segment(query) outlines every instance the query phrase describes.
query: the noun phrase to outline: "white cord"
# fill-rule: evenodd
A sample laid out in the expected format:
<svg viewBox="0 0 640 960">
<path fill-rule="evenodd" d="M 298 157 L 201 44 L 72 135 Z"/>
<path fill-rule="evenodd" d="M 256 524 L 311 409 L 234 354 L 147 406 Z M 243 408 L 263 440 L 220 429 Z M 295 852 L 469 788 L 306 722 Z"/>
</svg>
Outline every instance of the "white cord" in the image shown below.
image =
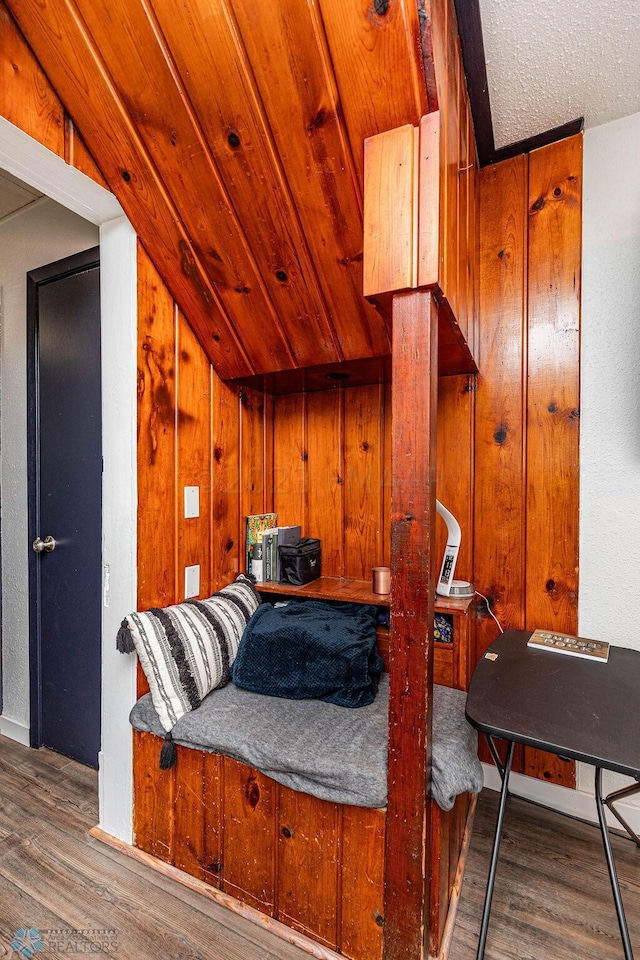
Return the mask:
<svg viewBox="0 0 640 960">
<path fill-rule="evenodd" d="M 501 633 L 504 633 L 504 630 L 500 622 L 493 612 L 489 601 L 487 597 L 486 597 L 476 590 L 476 595 L 480 596 L 485 601 L 487 606 L 487 610 L 490 615 L 494 620 L 498 626 Z"/>
</svg>

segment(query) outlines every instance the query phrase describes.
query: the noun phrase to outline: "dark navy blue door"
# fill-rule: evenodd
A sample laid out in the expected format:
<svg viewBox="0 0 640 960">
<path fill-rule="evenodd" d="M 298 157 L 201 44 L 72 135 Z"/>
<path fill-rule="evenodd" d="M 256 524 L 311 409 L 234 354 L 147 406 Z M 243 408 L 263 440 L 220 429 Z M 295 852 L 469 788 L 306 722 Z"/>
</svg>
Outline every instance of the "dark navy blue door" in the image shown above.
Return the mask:
<svg viewBox="0 0 640 960">
<path fill-rule="evenodd" d="M 32 397 L 34 401 L 33 484 L 30 523 L 33 587 L 31 600 L 32 660 L 32 741 L 96 768 L 100 746 L 101 673 L 101 495 L 102 471 L 99 266 L 95 249 L 29 274 L 30 331 L 33 337 L 33 370 Z"/>
</svg>

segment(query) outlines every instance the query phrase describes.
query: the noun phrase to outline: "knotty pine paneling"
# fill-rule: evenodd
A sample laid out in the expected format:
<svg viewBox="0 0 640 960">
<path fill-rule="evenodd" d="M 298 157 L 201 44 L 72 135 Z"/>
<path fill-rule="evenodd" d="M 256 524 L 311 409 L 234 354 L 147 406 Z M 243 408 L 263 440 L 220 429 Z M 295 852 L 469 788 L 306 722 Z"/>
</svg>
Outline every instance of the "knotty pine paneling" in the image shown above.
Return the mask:
<svg viewBox="0 0 640 960">
<path fill-rule="evenodd" d="M 301 524 L 303 535 L 321 538 L 324 575 L 369 579 L 373 565 L 389 565 L 390 469 L 390 390 L 388 385 L 376 384 L 370 386 L 338 387 L 322 392 L 274 397 L 273 444 L 273 506 L 280 524 Z"/>
<path fill-rule="evenodd" d="M 487 596 L 504 628 L 577 630 L 579 349 L 582 138 L 578 136 L 480 171 L 478 376 L 475 431 L 475 538 L 473 579 L 477 589 Z M 528 748 L 524 753 L 524 772 L 568 786 L 575 786 L 575 766 Z M 480 657 L 497 634 L 496 624 L 480 609 L 476 657 Z"/>
<path fill-rule="evenodd" d="M 164 771 L 159 769 L 160 738 L 148 733 L 133 731 L 134 758 L 133 771 L 133 790 L 134 800 L 133 823 L 133 836 L 135 845 L 165 862 L 172 862 L 174 837 L 175 766 L 172 770 Z"/>
<path fill-rule="evenodd" d="M 244 567 L 244 517 L 247 512 L 261 512 L 271 501 L 271 476 L 267 474 L 265 410 L 270 402 L 262 394 L 223 383 L 215 374 L 208 359 L 142 246 L 138 247 L 138 609 L 167 605 L 184 600 L 184 566 L 200 564 L 200 596 L 204 597 L 229 583 Z M 184 519 L 184 486 L 200 487 L 200 517 Z M 139 692 L 146 691 L 146 682 L 139 674 Z"/>
<path fill-rule="evenodd" d="M 101 185 L 106 187 L 105 181 L 65 111 L 60 100 L 26 42 L 4 3 L 0 0 L 0 115 L 30 136 Z"/>
<path fill-rule="evenodd" d="M 300 365 L 317 363 L 318 345 L 323 344 L 322 355 L 336 355 L 329 328 L 324 321 L 326 309 L 316 272 L 296 215 L 284 168 L 276 150 L 270 126 L 265 121 L 256 98 L 251 72 L 246 63 L 242 44 L 229 2 L 210 3 L 206 0 L 193 0 L 188 4 L 171 5 L 155 3 L 155 15 L 173 54 L 175 63 L 215 162 L 219 177 L 224 183 L 229 200 L 236 210 L 252 210 L 252 216 L 243 218 L 242 229 L 261 273 L 261 281 L 267 288 L 280 322 L 294 335 L 288 338 L 290 349 Z M 236 292 L 246 297 L 247 276 Z M 284 282 L 277 277 L 283 269 L 288 277 Z"/>
<path fill-rule="evenodd" d="M 157 764 L 162 740 L 154 735 L 135 732 L 134 786 L 136 803 L 134 825 L 136 846 L 284 922 L 335 949 L 350 960 L 380 960 L 384 925 L 384 870 L 385 810 L 335 804 L 285 787 L 245 765 L 231 759 L 178 746 L 177 766 L 165 772 Z M 457 799 L 454 809 L 446 813 L 429 800 L 429 820 L 434 824 L 430 861 L 435 897 L 431 904 L 429 938 L 436 954 L 446 916 L 469 799 L 465 794 Z"/>
<path fill-rule="evenodd" d="M 412 117 L 430 112 L 423 73 L 412 52 L 420 42 L 420 29 L 417 4 L 409 0 L 395 0 L 379 15 L 375 6 L 361 6 L 362 16 L 353 16 L 354 6 L 350 0 L 325 0 L 319 4 L 326 33 L 361 192 L 363 185 L 363 141 L 377 131 L 393 129 L 413 122 Z M 371 90 L 368 80 L 373 71 L 379 78 L 377 89 Z M 398 96 L 400 84 L 404 86 L 402 97 Z M 406 64 L 401 76 L 398 64 Z"/>
<path fill-rule="evenodd" d="M 165 606 L 182 599 L 176 577 L 177 548 L 176 415 L 176 314 L 173 300 L 140 244 L 138 250 L 138 423 L 137 427 L 138 481 L 138 605 L 140 609 Z"/>
<path fill-rule="evenodd" d="M 64 111 L 60 101 L 4 4 L 0 1 L 0 115 L 38 141 L 59 156 L 64 157 Z"/>
<path fill-rule="evenodd" d="M 78 155 L 77 164 L 99 180 L 103 176 L 120 201 L 160 273 L 220 375 L 228 379 L 334 361 L 387 355 L 390 348 L 389 323 L 362 299 L 362 138 L 403 123 L 417 124 L 430 107 L 424 82 L 418 15 L 414 0 L 394 0 L 381 12 L 342 0 L 323 0 L 322 5 L 286 0 L 275 8 L 266 0 L 250 6 L 238 0 L 189 0 L 171 8 L 155 0 L 47 0 L 4 0 L 96 161 L 100 175 L 71 137 L 65 149 L 61 107 L 59 155 Z M 431 56 L 427 37 L 425 57 Z"/>
<path fill-rule="evenodd" d="M 334 338 L 341 360 L 389 353 L 389 339 L 383 318 L 362 297 L 362 203 L 354 187 L 357 182 L 354 161 L 342 116 L 334 70 L 320 13 L 315 5 L 283 0 L 276 7 L 269 3 L 248 4 L 242 0 L 230 0 L 257 92 L 271 128 L 276 149 L 283 161 L 291 194 L 324 294 Z M 326 362 L 318 351 L 316 362 Z"/>
<path fill-rule="evenodd" d="M 222 886 L 226 892 L 270 915 L 274 915 L 276 896 L 276 860 L 278 787 L 275 782 L 258 771 L 228 757 L 223 758 L 223 772 L 222 818 L 223 822 Z"/>
<path fill-rule="evenodd" d="M 536 151 L 530 155 L 528 203 L 529 248 L 527 285 L 528 291 L 527 492 L 526 593 L 525 622 L 532 629 L 539 626 L 571 633 L 577 633 L 579 508 L 580 324 L 582 197 L 582 136 L 576 136 Z M 525 772 L 564 785 L 575 786 L 575 767 L 552 756 L 525 747 Z"/>
<path fill-rule="evenodd" d="M 105 180 L 75 127 L 70 117 L 66 116 L 65 123 L 65 148 L 64 157 L 65 161 L 92 179 L 105 189 L 109 189 L 108 185 Z"/>
<path fill-rule="evenodd" d="M 339 926 L 338 908 L 342 898 L 340 862 L 341 858 L 342 806 L 295 790 L 279 789 L 278 881 L 278 917 L 303 933 L 309 934 L 334 950 L 338 946 Z"/>
<path fill-rule="evenodd" d="M 474 131 L 460 47 L 455 9 L 453 0 L 431 0 L 429 7 L 429 30 L 437 96 L 437 107 L 440 112 L 441 161 L 443 166 L 440 182 L 440 263 L 439 274 L 441 288 L 475 359 L 475 270 L 477 241 L 476 228 L 476 176 L 478 168 Z"/>
<path fill-rule="evenodd" d="M 384 905 L 383 899 L 384 879 L 385 810 L 371 810 L 345 805 L 342 810 L 342 879 L 341 934 L 340 950 L 346 957 L 378 958 L 382 952 Z"/>
<path fill-rule="evenodd" d="M 205 764 L 209 754 L 178 745 L 174 779 L 174 815 L 173 844 L 171 861 L 173 865 L 200 879 L 208 879 L 205 870 L 205 840 L 207 807 L 205 801 Z"/>
<path fill-rule="evenodd" d="M 436 495 L 441 502 L 455 517 L 460 525 L 462 538 L 455 573 L 457 579 L 471 580 L 473 569 L 473 543 L 474 459 L 470 453 L 474 446 L 476 377 L 471 374 L 441 378 L 438 383 L 438 421 Z M 443 519 L 436 518 L 436 555 L 440 565 L 447 540 L 447 529 Z"/>
</svg>

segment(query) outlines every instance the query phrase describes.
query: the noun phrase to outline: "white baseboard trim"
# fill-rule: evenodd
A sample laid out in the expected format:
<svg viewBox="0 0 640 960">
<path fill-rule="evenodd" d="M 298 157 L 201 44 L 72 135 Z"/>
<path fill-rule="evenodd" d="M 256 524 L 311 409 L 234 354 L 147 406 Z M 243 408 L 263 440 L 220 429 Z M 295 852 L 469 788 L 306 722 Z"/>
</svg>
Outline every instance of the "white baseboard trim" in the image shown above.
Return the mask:
<svg viewBox="0 0 640 960">
<path fill-rule="evenodd" d="M 29 726 L 4 716 L 0 716 L 0 735 L 4 736 L 10 739 L 18 742 L 27 747 L 30 745 L 30 733 Z"/>
<path fill-rule="evenodd" d="M 518 773 L 512 773 L 509 780 L 510 793 L 541 804 L 563 813 L 598 824 L 598 817 L 594 795 L 547 782 Z M 625 803 L 620 803 L 616 805 L 620 813 L 634 830 L 640 835 L 640 806 Z M 492 764 L 482 763 L 485 787 L 500 792 L 501 782 L 497 769 Z M 610 826 L 619 829 L 623 829 L 618 821 L 607 810 L 607 821 Z"/>
</svg>

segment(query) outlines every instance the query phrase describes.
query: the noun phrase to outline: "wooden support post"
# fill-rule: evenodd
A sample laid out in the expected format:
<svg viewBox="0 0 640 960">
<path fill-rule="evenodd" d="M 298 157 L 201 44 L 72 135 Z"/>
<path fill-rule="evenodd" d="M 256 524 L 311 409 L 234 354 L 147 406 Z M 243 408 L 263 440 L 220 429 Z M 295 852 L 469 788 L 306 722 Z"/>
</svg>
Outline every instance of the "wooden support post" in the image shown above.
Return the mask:
<svg viewBox="0 0 640 960">
<path fill-rule="evenodd" d="M 394 425 L 392 447 L 392 524 L 391 545 L 392 601 L 391 605 L 388 794 L 386 838 L 384 960 L 420 960 L 427 954 L 429 897 L 429 800 L 431 701 L 433 674 L 433 632 L 435 573 L 433 554 L 435 538 L 435 499 L 438 309 L 430 291 L 418 291 L 396 295 L 393 301 L 392 417 Z"/>
</svg>

